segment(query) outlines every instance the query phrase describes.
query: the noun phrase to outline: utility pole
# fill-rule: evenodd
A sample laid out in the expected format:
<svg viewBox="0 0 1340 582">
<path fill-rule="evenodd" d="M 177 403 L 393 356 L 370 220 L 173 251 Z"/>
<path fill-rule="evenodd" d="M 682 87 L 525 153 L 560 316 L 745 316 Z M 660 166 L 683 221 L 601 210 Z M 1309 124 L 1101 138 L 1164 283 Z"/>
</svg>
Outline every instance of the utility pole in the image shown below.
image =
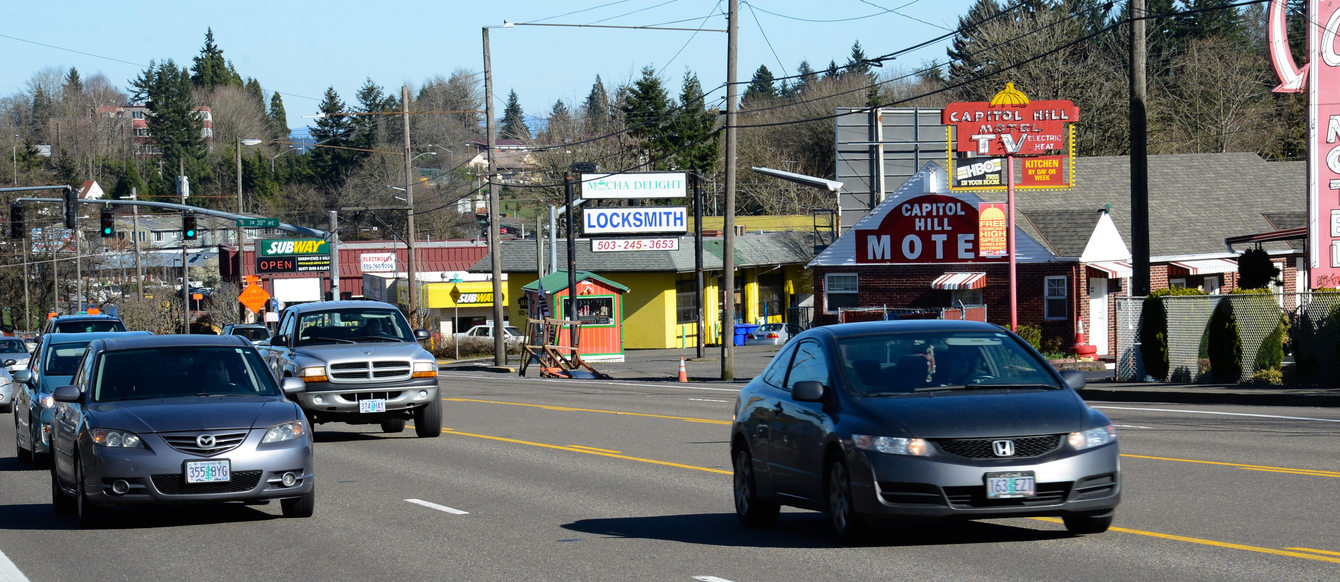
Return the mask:
<svg viewBox="0 0 1340 582">
<path fill-rule="evenodd" d="M 723 241 L 723 267 L 722 290 L 724 309 L 721 344 L 721 380 L 728 381 L 734 380 L 733 352 L 734 322 L 736 314 L 734 298 L 734 228 L 737 139 L 737 88 L 738 32 L 739 0 L 730 0 L 728 11 L 728 51 L 726 101 L 727 111 L 725 157 L 725 207 Z"/>
<path fill-rule="evenodd" d="M 409 300 L 409 318 L 412 326 L 417 328 L 419 324 L 418 313 L 419 300 L 416 282 L 416 274 L 417 266 L 415 245 L 415 216 L 411 169 L 412 160 L 410 143 L 409 90 L 408 85 L 402 85 L 403 123 L 403 138 L 405 165 L 405 185 L 407 212 L 407 239 L 406 244 L 408 252 L 407 271 L 407 277 Z"/>
<path fill-rule="evenodd" d="M 184 229 L 187 212 L 184 208 L 182 214 L 183 228 L 178 230 L 181 237 L 182 276 L 181 291 L 181 297 L 183 301 L 182 324 L 182 334 L 189 334 L 190 310 L 189 271 L 188 267 L 187 242 Z M 186 205 L 187 189 L 184 172 L 184 156 L 179 158 L 179 172 L 177 184 L 178 185 L 179 203 L 184 206 Z"/>
<path fill-rule="evenodd" d="M 1131 197 L 1131 223 L 1133 264 L 1132 287 L 1129 291 L 1129 296 L 1147 296 L 1151 291 L 1149 233 L 1146 84 L 1146 45 L 1145 0 L 1131 0 L 1129 4 L 1130 34 L 1130 109 L 1129 118 L 1131 149 L 1130 155 Z"/>
<path fill-rule="evenodd" d="M 488 202 L 488 250 L 491 260 L 491 274 L 493 303 L 494 364 L 501 367 L 506 365 L 506 354 L 503 333 L 503 317 L 500 246 L 499 242 L 498 203 L 500 192 L 499 185 L 495 179 L 496 165 L 494 152 L 496 148 L 496 123 L 494 118 L 493 89 L 489 40 L 489 27 L 482 27 L 485 93 L 487 148 L 487 176 L 490 192 Z"/>
<path fill-rule="evenodd" d="M 242 170 L 241 149 L 242 145 L 240 136 L 235 139 L 236 187 L 236 199 L 237 212 L 240 216 L 243 212 Z M 244 232 L 240 225 L 235 228 L 235 234 L 237 245 L 237 274 L 239 282 L 239 293 L 245 282 Z M 237 306 L 239 322 L 245 322 L 246 318 L 247 308 L 239 301 Z"/>
<path fill-rule="evenodd" d="M 331 276 L 330 280 L 331 296 L 332 300 L 341 300 L 340 283 L 339 239 L 338 226 L 338 220 L 337 211 L 331 209 L 328 216 L 328 226 L 331 235 L 329 249 L 331 260 Z"/>
<path fill-rule="evenodd" d="M 693 180 L 695 227 L 695 252 L 694 256 L 695 264 L 696 284 L 695 291 L 697 344 L 696 349 L 696 358 L 703 358 L 705 346 L 704 295 L 703 239 L 702 184 L 702 175 L 700 170 L 694 170 L 692 174 Z"/>
<path fill-rule="evenodd" d="M 135 265 L 137 277 L 136 283 L 138 299 L 142 301 L 144 297 L 143 287 L 144 285 L 144 277 L 140 255 L 140 249 L 138 231 L 138 205 L 132 205 L 132 235 L 135 257 Z M 137 200 L 137 188 L 132 188 L 131 198 Z"/>
</svg>

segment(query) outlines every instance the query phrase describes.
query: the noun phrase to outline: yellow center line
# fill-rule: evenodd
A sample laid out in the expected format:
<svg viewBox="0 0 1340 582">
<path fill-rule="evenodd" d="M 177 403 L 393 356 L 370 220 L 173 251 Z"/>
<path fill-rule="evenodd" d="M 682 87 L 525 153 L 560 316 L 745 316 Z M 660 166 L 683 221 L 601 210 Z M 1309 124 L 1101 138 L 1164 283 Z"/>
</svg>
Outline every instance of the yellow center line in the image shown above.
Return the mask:
<svg viewBox="0 0 1340 582">
<path fill-rule="evenodd" d="M 1264 466 L 1227 462 L 1221 462 L 1175 458 L 1128 454 L 1121 454 L 1122 457 L 1140 459 L 1170 461 L 1233 467 L 1249 470 L 1318 476 L 1325 477 L 1340 478 L 1340 472 L 1319 470 Z"/>
<path fill-rule="evenodd" d="M 622 451 L 604 449 L 582 445 L 574 444 L 570 444 L 567 446 L 588 451 L 594 451 L 613 454 L 622 454 Z"/>
<path fill-rule="evenodd" d="M 1340 552 L 1336 552 L 1332 551 L 1316 549 L 1312 548 L 1296 547 L 1290 547 L 1284 549 L 1291 550 L 1307 552 L 1311 552 L 1320 554 L 1324 554 L 1334 556 L 1340 556 Z"/>
<path fill-rule="evenodd" d="M 1118 527 L 1111 527 L 1108 531 L 1112 531 L 1197 544 L 1232 549 L 1292 557 L 1335 563 L 1340 563 L 1340 557 L 1330 557 L 1278 549 L 1199 538 Z M 1060 518 L 1034 517 L 1029 519 L 1054 523 L 1064 523 Z"/>
<path fill-rule="evenodd" d="M 444 398 L 443 400 L 451 402 L 494 404 L 537 408 L 546 410 L 566 412 L 582 412 L 665 419 L 719 425 L 729 425 L 732 421 L 652 414 L 607 410 L 578 408 L 513 402 L 457 398 Z"/>
<path fill-rule="evenodd" d="M 717 469 L 625 455 L 587 447 L 565 446 L 481 434 L 460 432 L 445 427 L 442 432 L 449 435 L 464 436 L 509 443 L 526 445 L 558 450 L 581 453 L 652 464 L 707 472 L 733 476 L 733 471 Z"/>
</svg>

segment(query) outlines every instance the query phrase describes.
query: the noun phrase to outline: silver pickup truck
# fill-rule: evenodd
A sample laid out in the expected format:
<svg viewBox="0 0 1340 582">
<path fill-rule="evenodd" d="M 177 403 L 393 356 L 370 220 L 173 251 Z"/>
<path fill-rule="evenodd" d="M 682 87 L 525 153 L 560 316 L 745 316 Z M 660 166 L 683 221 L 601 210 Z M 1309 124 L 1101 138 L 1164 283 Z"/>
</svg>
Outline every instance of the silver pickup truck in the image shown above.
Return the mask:
<svg viewBox="0 0 1340 582">
<path fill-rule="evenodd" d="M 297 305 L 284 310 L 275 336 L 257 344 L 278 379 L 295 376 L 305 381 L 305 390 L 290 395 L 303 409 L 310 423 L 339 422 L 354 424 L 380 424 L 384 432 L 393 433 L 403 431 L 407 420 L 412 419 L 418 437 L 437 437 L 441 432 L 441 401 L 439 397 L 436 359 L 418 343 L 430 336 L 426 330 L 412 330 L 403 314 L 391 304 L 373 301 L 324 301 Z"/>
</svg>

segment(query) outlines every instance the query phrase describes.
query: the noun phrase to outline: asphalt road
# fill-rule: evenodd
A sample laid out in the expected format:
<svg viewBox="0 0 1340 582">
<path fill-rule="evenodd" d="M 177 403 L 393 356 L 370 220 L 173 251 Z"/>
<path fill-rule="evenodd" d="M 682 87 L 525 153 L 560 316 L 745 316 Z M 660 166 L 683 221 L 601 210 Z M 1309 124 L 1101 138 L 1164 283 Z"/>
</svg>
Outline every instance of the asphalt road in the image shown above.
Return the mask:
<svg viewBox="0 0 1340 582">
<path fill-rule="evenodd" d="M 897 527 L 873 534 L 865 545 L 841 547 L 828 535 L 821 513 L 788 510 L 774 529 L 743 530 L 733 518 L 727 434 L 736 383 L 550 380 L 459 369 L 443 373 L 444 434 L 435 440 L 382 434 L 374 428 L 334 424 L 317 426 L 317 515 L 308 519 L 283 519 L 277 505 L 250 507 L 237 505 L 118 510 L 106 528 L 89 531 L 51 513 L 47 472 L 17 464 L 10 429 L 0 434 L 0 580 L 148 579 L 519 580 L 1054 580 L 1331 580 L 1340 577 L 1340 526 L 1335 519 L 1340 478 L 1340 410 L 1328 408 L 1132 403 L 1098 403 L 1119 427 L 1126 495 L 1111 532 L 1074 538 L 1053 520 L 1015 519 Z M 0 428 L 13 424 L 0 415 Z"/>
</svg>

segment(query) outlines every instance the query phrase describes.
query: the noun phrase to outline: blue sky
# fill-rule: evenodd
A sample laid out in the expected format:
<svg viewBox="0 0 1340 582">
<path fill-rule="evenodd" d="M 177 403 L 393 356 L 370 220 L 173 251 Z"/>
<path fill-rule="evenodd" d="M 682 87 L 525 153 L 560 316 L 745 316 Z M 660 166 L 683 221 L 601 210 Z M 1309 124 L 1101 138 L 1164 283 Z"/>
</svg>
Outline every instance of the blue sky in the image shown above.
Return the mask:
<svg viewBox="0 0 1340 582">
<path fill-rule="evenodd" d="M 35 72 L 46 67 L 77 68 L 83 78 L 102 73 L 123 90 L 151 61 L 172 59 L 187 67 L 203 45 L 206 28 L 212 28 L 217 44 L 243 77 L 256 77 L 268 96 L 276 90 L 282 95 L 291 127 L 309 125 L 325 89 L 332 86 L 347 104 L 368 77 L 396 96 L 405 83 L 413 90 L 435 74 L 446 77 L 458 69 L 477 74 L 483 70 L 481 27 L 505 22 L 726 29 L 726 0 L 534 0 L 367 2 L 328 0 L 321 3 L 241 0 L 202 2 L 193 0 L 59 1 L 8 2 L 0 11 L 0 96 L 23 92 Z M 521 26 L 490 30 L 495 102 L 499 114 L 509 91 L 515 90 L 527 115 L 544 116 L 558 98 L 571 106 L 583 101 L 598 74 L 608 89 L 638 77 L 646 65 L 662 72 L 672 95 L 676 95 L 686 69 L 695 71 L 710 96 L 723 97 L 726 74 L 726 34 L 718 32 L 691 32 L 561 27 Z M 970 0 L 758 0 L 740 3 L 739 80 L 746 83 L 761 63 L 778 77 L 793 73 L 803 59 L 820 71 L 832 60 L 842 65 L 858 39 L 869 57 L 889 54 L 947 33 L 974 2 Z M 944 42 L 891 60 L 884 70 L 911 70 L 928 61 L 945 61 Z"/>
</svg>

